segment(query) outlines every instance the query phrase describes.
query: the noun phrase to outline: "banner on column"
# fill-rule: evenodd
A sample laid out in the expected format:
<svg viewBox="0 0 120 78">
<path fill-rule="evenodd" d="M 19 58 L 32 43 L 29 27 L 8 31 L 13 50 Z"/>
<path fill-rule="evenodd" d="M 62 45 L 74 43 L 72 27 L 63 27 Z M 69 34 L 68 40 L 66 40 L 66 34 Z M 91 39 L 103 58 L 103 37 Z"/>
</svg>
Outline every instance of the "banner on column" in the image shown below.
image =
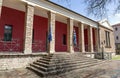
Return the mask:
<svg viewBox="0 0 120 78">
<path fill-rule="evenodd" d="M 48 38 L 49 44 L 52 40 L 52 36 L 51 25 L 49 27 Z"/>
</svg>

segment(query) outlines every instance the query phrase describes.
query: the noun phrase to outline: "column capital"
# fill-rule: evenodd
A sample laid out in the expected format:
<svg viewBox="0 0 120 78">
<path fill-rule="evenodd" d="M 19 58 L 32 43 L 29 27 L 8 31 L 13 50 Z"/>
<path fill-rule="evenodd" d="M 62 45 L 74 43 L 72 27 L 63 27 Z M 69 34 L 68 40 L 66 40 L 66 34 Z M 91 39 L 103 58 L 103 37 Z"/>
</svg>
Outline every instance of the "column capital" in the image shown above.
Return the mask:
<svg viewBox="0 0 120 78">
<path fill-rule="evenodd" d="M 81 22 L 79 23 L 84 24 L 86 23 L 81 21 Z"/>
<path fill-rule="evenodd" d="M 28 5 L 35 6 L 37 5 L 31 2 L 29 2 L 25 0 L 20 0 L 26 3 Z"/>
<path fill-rule="evenodd" d="M 67 18 L 67 20 L 72 20 L 73 21 L 75 19 L 71 18 Z"/>
<path fill-rule="evenodd" d="M 47 12 L 48 14 L 53 13 L 51 14 L 56 14 L 56 12 L 55 11 L 51 11 L 51 10 Z"/>
<path fill-rule="evenodd" d="M 56 14 L 58 12 L 51 10 L 49 12 Z"/>
</svg>

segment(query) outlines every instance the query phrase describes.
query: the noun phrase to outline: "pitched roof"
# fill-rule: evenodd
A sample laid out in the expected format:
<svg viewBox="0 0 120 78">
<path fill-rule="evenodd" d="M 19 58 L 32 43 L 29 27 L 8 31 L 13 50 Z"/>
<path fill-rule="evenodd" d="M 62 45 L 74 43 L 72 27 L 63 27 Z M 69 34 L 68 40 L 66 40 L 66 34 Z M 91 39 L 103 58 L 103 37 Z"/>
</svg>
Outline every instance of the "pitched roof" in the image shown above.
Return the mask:
<svg viewBox="0 0 120 78">
<path fill-rule="evenodd" d="M 102 25 L 102 26 L 107 28 L 113 30 L 112 26 L 110 24 L 107 19 L 104 19 L 98 22 L 100 23 L 98 24 Z"/>
</svg>

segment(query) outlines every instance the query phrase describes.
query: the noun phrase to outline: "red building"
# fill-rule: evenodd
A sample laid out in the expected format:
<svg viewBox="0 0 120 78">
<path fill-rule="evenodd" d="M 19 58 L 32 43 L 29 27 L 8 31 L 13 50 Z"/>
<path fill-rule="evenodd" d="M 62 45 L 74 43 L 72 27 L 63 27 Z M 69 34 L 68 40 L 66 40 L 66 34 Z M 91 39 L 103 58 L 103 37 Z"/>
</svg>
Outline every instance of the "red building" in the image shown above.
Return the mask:
<svg viewBox="0 0 120 78">
<path fill-rule="evenodd" d="M 34 1 L 28 0 L 0 0 L 1 2 L 0 7 L 0 15 L 1 13 L 0 20 L 0 54 L 1 52 L 4 56 L 4 53 L 23 54 L 43 53 L 47 53 L 66 52 L 74 53 L 75 52 L 79 52 L 83 53 L 86 52 L 90 52 L 88 53 L 98 52 L 100 48 L 99 31 L 99 23 L 81 15 L 63 7 L 49 1 L 39 0 Z M 75 31 L 76 35 L 76 45 L 73 45 L 73 31 Z M 49 42 L 48 39 L 49 29 L 51 28 L 52 41 Z"/>
<path fill-rule="evenodd" d="M 13 6 L 9 4 L 10 5 L 6 5 L 7 3 L 3 1 L 3 2 L 5 6 L 2 6 L 1 16 L 0 23 L 0 32 L 1 44 L 0 51 L 9 52 L 9 51 L 14 52 L 23 52 L 24 50 L 25 32 L 25 12 L 21 10 L 20 10 Z M 36 11 L 39 13 L 41 13 L 41 9 L 38 11 L 39 7 L 38 9 L 36 6 L 35 10 L 36 10 L 33 17 L 33 24 L 32 35 L 33 33 L 32 40 L 32 52 L 46 52 L 47 48 L 48 24 L 48 20 L 47 16 L 46 16 L 38 15 Z M 55 20 L 55 51 L 58 52 L 66 52 L 67 50 L 67 45 L 68 41 L 67 36 L 67 24 L 63 22 L 61 22 L 63 19 L 61 18 L 59 22 L 58 20 Z M 77 41 L 77 45 L 75 47 L 75 51 L 79 52 L 79 45 L 80 41 L 79 40 L 79 35 L 78 26 L 76 23 L 74 26 L 74 29 L 76 33 Z M 85 50 L 88 51 L 88 31 L 87 26 L 88 26 L 87 24 L 85 28 L 84 28 Z M 92 29 L 93 41 L 94 45 L 93 45 L 95 48 L 95 35 L 94 33 L 96 28 L 94 26 Z M 62 17 L 60 15 L 56 15 L 57 18 Z M 65 17 L 63 17 L 64 19 L 65 21 L 65 18 L 67 22 L 67 18 Z M 25 5 L 24 7 L 20 7 L 25 9 Z M 47 15 L 47 11 L 46 14 Z M 5 35 L 6 33 L 6 37 Z"/>
</svg>

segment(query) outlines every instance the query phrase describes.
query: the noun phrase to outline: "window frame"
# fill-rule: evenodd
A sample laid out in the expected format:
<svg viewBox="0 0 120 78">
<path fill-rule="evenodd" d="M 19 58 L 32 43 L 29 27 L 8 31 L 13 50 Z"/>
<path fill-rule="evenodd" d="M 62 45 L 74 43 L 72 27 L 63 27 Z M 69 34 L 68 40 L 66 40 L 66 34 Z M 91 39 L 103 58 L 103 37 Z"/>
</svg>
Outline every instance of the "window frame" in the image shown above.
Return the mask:
<svg viewBox="0 0 120 78">
<path fill-rule="evenodd" d="M 8 41 L 12 41 L 12 37 L 13 27 L 12 25 L 5 24 L 4 27 L 4 37 L 3 41 L 10 42 Z M 6 37 L 9 36 L 8 40 Z M 8 28 L 9 29 L 6 28 L 7 26 Z M 8 32 L 8 33 L 7 34 L 7 32 Z M 7 35 L 8 36 L 6 36 L 6 35 Z"/>
<path fill-rule="evenodd" d="M 105 31 L 105 36 L 106 48 L 111 48 L 110 36 L 110 32 L 109 31 Z"/>
</svg>

